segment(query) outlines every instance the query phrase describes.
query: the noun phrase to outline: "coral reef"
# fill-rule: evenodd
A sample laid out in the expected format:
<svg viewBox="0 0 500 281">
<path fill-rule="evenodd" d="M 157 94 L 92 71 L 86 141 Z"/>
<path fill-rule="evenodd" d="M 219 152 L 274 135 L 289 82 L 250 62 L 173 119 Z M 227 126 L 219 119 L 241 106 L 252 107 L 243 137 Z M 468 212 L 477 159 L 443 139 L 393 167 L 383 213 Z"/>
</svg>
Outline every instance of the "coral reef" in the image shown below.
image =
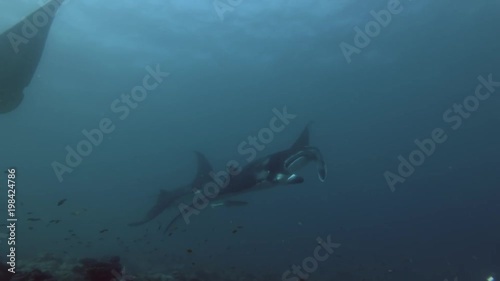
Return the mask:
<svg viewBox="0 0 500 281">
<path fill-rule="evenodd" d="M 12 274 L 8 271 L 8 267 L 4 262 L 0 262 L 0 280 L 5 281 L 10 281 L 12 276 Z"/>
<path fill-rule="evenodd" d="M 279 280 L 279 276 L 268 276 L 259 278 L 251 274 L 240 273 L 233 270 L 225 271 L 210 270 L 197 268 L 187 269 L 171 269 L 164 272 L 148 272 L 129 274 L 121 263 L 119 257 L 113 257 L 100 259 L 86 258 L 78 260 L 66 258 L 67 259 L 59 258 L 46 254 L 30 260 L 23 260 L 23 264 L 15 275 L 7 271 L 8 268 L 4 265 L 0 265 L 0 281 L 212 281 L 254 281 Z"/>
<path fill-rule="evenodd" d="M 43 272 L 48 272 L 55 277 L 57 281 L 80 281 L 80 279 L 75 278 L 74 274 L 71 272 L 77 261 L 76 259 L 66 259 L 49 254 L 41 254 L 35 258 L 31 259 L 23 259 L 19 264 L 18 271 L 22 273 L 25 272 L 32 272 L 36 270 Z"/>
<path fill-rule="evenodd" d="M 42 272 L 41 270 L 35 269 L 34 270 L 27 272 L 20 272 L 13 275 L 11 279 L 7 280 L 14 281 L 57 281 L 57 279 L 47 272 Z"/>
<path fill-rule="evenodd" d="M 72 271 L 77 275 L 80 275 L 86 281 L 107 281 L 114 280 L 127 279 L 123 278 L 123 268 L 120 262 L 120 257 L 111 257 L 110 259 L 104 260 L 99 261 L 95 259 L 88 258 L 80 260 L 80 264 L 74 267 Z"/>
</svg>

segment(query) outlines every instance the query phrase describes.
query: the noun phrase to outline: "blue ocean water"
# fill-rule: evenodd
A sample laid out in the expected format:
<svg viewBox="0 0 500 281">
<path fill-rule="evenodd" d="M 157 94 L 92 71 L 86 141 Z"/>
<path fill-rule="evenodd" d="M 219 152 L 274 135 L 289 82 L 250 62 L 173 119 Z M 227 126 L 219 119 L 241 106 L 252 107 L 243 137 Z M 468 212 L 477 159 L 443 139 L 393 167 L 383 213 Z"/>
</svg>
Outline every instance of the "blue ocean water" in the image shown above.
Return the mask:
<svg viewBox="0 0 500 281">
<path fill-rule="evenodd" d="M 187 1 L 80 1 L 66 0 L 54 19 L 40 63 L 18 109 L 0 116 L 1 215 L 8 220 L 7 169 L 16 168 L 16 254 L 18 266 L 43 254 L 73 259 L 117 255 L 130 272 L 169 272 L 179 269 L 201 269 L 274 276 L 286 280 L 482 280 L 500 273 L 500 183 L 499 170 L 500 42 L 498 38 L 500 18 L 498 1 L 442 1 L 420 0 L 332 1 Z M 319 182 L 314 163 L 298 172 L 306 182 L 240 195 L 234 199 L 248 201 L 247 206 L 204 208 L 188 225 L 180 223 L 170 236 L 162 231 L 172 216 L 167 211 L 145 225 L 130 228 L 127 224 L 142 217 L 153 205 L 161 189 L 172 190 L 193 180 L 196 169 L 195 151 L 204 152 L 216 171 L 224 170 L 229 160 L 247 165 L 252 137 L 257 137 L 256 156 L 261 157 L 289 148 L 310 121 L 310 144 L 320 149 L 329 168 L 326 182 Z M 1 2 L 0 28 L 2 32 L 40 6 L 32 1 Z M 314 256 L 319 238 L 341 244 L 323 261 Z M 270 137 L 261 132 L 285 111 L 291 116 L 279 131 L 273 129 Z M 9 252 L 8 238 L 2 235 L 0 247 L 4 261 Z M 100 128 L 103 138 L 91 145 L 88 135 Z M 293 272 L 293 265 L 300 266 L 307 278 Z"/>
</svg>

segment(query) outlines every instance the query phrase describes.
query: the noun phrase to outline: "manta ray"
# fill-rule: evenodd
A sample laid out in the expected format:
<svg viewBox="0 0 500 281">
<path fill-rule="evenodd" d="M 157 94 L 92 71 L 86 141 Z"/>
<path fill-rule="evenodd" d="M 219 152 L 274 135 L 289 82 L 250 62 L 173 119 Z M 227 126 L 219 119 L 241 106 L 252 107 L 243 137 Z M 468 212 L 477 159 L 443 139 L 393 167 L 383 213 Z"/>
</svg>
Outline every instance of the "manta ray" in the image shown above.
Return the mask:
<svg viewBox="0 0 500 281">
<path fill-rule="evenodd" d="M 290 148 L 274 153 L 253 161 L 241 169 L 239 173 L 227 179 L 225 186 L 222 186 L 218 194 L 212 200 L 212 206 L 243 206 L 247 204 L 243 201 L 237 201 L 239 204 L 234 203 L 226 198 L 240 195 L 247 192 L 251 192 L 283 185 L 299 184 L 304 182 L 304 178 L 296 174 L 301 169 L 310 163 L 315 163 L 317 167 L 318 178 L 322 182 L 326 181 L 327 173 L 327 166 L 319 149 L 309 144 L 309 125 L 307 125 L 295 142 Z M 200 212 L 194 209 L 197 204 L 195 196 L 191 195 L 193 197 L 192 202 L 189 206 L 183 208 L 179 207 L 179 213 L 169 223 L 163 232 L 167 232 L 177 220 L 184 216 L 185 221 L 189 223 L 189 216 Z M 193 186 L 199 189 L 195 192 L 202 192 L 202 186 Z M 209 181 L 204 184 L 213 184 L 213 181 Z"/>
<path fill-rule="evenodd" d="M 0 114 L 10 112 L 18 107 L 24 98 L 24 89 L 30 84 L 38 65 L 44 49 L 46 40 L 55 15 L 64 0 L 51 0 L 12 27 L 0 34 Z"/>
</svg>

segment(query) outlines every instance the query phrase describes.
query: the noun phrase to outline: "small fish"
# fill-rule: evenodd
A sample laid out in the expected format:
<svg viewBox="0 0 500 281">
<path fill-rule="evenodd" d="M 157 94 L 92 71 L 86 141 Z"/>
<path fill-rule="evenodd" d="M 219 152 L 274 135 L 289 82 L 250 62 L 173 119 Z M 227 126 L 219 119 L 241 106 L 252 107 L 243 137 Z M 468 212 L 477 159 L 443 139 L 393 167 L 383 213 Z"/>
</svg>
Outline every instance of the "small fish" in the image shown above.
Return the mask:
<svg viewBox="0 0 500 281">
<path fill-rule="evenodd" d="M 103 230 L 99 231 L 99 233 L 103 233 L 109 231 L 108 229 L 101 229 Z"/>
<path fill-rule="evenodd" d="M 49 224 L 54 223 L 55 224 L 57 224 L 62 221 L 58 219 L 54 219 L 54 220 L 49 221 Z"/>
<path fill-rule="evenodd" d="M 59 201 L 58 200 L 57 206 L 62 206 L 60 205 L 64 204 L 67 199 L 63 199 Z"/>
<path fill-rule="evenodd" d="M 231 200 L 225 200 L 227 201 L 216 203 L 212 203 L 210 206 L 213 208 L 224 206 L 225 207 L 238 207 L 247 205 L 248 203 L 247 201 Z"/>
<path fill-rule="evenodd" d="M 236 229 L 232 231 L 233 234 L 237 233 L 237 230 Z"/>
<path fill-rule="evenodd" d="M 235 200 L 227 200 L 223 202 L 226 207 L 235 207 L 244 206 L 248 204 L 248 202 L 247 201 Z"/>
<path fill-rule="evenodd" d="M 87 211 L 88 210 L 84 208 L 81 210 L 73 211 L 71 214 L 75 216 L 77 216 Z"/>
<path fill-rule="evenodd" d="M 42 219 L 38 218 L 28 218 L 27 221 L 39 221 Z"/>
<path fill-rule="evenodd" d="M 186 250 L 188 253 L 192 253 L 194 251 L 192 249 L 188 249 Z"/>
</svg>

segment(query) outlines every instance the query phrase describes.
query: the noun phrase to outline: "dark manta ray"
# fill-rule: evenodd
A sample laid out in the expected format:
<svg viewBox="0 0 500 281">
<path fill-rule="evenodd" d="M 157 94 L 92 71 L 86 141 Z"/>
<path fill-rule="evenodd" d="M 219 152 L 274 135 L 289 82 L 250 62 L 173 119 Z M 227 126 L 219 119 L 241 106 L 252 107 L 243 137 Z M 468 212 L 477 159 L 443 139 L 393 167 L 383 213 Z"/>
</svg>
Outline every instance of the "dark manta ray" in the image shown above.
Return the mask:
<svg viewBox="0 0 500 281">
<path fill-rule="evenodd" d="M 247 175 L 246 177 L 250 176 L 255 183 L 260 184 L 267 184 L 273 186 L 283 184 L 296 184 L 304 182 L 304 179 L 295 173 L 312 162 L 316 163 L 319 178 L 322 183 L 326 180 L 327 172 L 327 168 L 321 153 L 318 148 L 309 145 L 309 125 L 304 129 L 299 137 L 289 149 L 277 152 L 252 162 L 244 169 Z M 238 190 L 237 186 L 233 188 L 222 189 L 221 194 L 230 193 Z M 227 186 L 231 187 L 231 183 Z"/>
<path fill-rule="evenodd" d="M 327 167 L 321 153 L 318 148 L 309 145 L 309 126 L 306 126 L 299 137 L 290 148 L 253 161 L 246 166 L 237 174 L 229 178 L 226 182 L 226 186 L 221 188 L 219 192 L 213 201 L 219 201 L 229 197 L 239 195 L 246 192 L 255 191 L 282 185 L 298 184 L 304 182 L 304 179 L 295 173 L 311 162 L 316 163 L 319 178 L 322 183 L 326 180 L 327 172 Z M 170 222 L 166 227 L 165 232 L 182 216 L 188 216 L 199 212 L 195 210 L 193 214 L 196 199 L 193 195 L 193 203 L 188 206 L 175 217 Z M 226 201 L 228 206 L 236 206 L 230 201 Z M 224 203 L 214 203 L 218 205 L 224 205 Z M 242 206 L 247 204 L 239 204 Z"/>
<path fill-rule="evenodd" d="M 210 164 L 203 154 L 196 152 L 197 162 L 197 172 L 194 179 L 190 184 L 184 185 L 173 190 L 161 190 L 159 194 L 155 204 L 147 213 L 142 219 L 136 222 L 130 223 L 129 226 L 137 226 L 142 225 L 154 219 L 168 208 L 173 206 L 177 207 L 176 205 L 180 199 L 188 195 L 193 193 L 193 189 L 197 188 L 204 185 L 212 180 L 208 174 L 213 170 Z"/>
<path fill-rule="evenodd" d="M 23 89 L 29 85 L 36 70 L 44 49 L 46 40 L 54 17 L 58 9 L 64 0 L 52 0 L 38 9 L 23 20 L 4 32 L 0 36 L 0 114 L 9 112 L 17 108 L 24 98 Z"/>
<path fill-rule="evenodd" d="M 317 166 L 318 176 L 321 182 L 326 181 L 327 171 L 327 167 L 321 153 L 318 148 L 309 145 L 309 125 L 308 125 L 290 148 L 285 150 L 274 153 L 262 158 L 253 161 L 243 168 L 241 172 L 236 175 L 231 177 L 227 186 L 221 189 L 216 199 L 231 195 L 235 195 L 247 192 L 283 185 L 298 184 L 304 182 L 304 179 L 295 173 L 313 161 Z"/>
</svg>

